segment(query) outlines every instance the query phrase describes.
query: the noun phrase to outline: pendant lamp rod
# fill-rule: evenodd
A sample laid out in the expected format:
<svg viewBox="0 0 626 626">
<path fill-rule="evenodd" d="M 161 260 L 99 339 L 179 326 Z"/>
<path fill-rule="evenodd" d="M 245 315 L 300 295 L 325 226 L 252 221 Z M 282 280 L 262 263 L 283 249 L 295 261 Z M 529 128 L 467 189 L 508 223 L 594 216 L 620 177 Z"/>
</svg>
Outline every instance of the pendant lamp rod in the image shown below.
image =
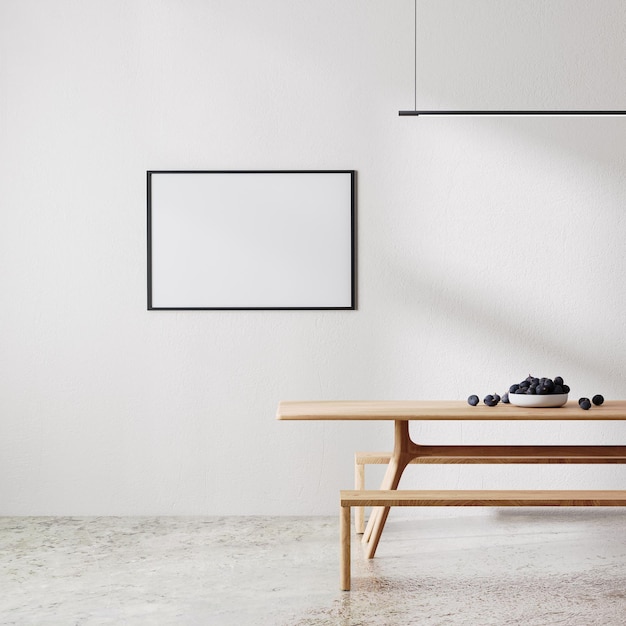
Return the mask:
<svg viewBox="0 0 626 626">
<path fill-rule="evenodd" d="M 399 116 L 583 116 L 613 116 L 626 115 L 626 110 L 399 110 Z"/>
<path fill-rule="evenodd" d="M 626 110 L 417 110 L 417 0 L 414 0 L 414 110 L 399 110 L 399 116 L 615 116 L 626 115 Z"/>
</svg>

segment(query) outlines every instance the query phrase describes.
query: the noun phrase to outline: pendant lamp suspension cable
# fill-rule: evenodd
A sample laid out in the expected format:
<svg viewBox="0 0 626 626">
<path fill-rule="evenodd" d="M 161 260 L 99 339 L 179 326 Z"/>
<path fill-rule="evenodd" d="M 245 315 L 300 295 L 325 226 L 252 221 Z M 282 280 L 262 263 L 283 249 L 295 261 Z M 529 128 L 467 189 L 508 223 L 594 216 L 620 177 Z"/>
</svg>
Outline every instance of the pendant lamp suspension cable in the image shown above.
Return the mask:
<svg viewBox="0 0 626 626">
<path fill-rule="evenodd" d="M 414 0 L 414 110 L 417 110 L 417 0 Z"/>
</svg>

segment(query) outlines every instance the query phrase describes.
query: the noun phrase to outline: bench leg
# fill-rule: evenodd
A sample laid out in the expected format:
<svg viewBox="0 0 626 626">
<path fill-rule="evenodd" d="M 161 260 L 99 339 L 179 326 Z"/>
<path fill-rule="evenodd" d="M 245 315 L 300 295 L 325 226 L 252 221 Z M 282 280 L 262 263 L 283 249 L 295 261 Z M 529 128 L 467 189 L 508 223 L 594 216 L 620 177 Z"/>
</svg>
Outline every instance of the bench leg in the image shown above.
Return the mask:
<svg viewBox="0 0 626 626">
<path fill-rule="evenodd" d="M 365 489 L 365 465 L 357 462 L 355 454 L 355 490 L 361 490 Z M 365 529 L 364 516 L 364 507 L 360 506 L 355 507 L 355 518 L 356 534 L 363 534 Z"/>
<path fill-rule="evenodd" d="M 349 591 L 351 587 L 351 542 L 350 529 L 351 507 L 347 506 L 340 506 L 340 590 Z"/>
</svg>

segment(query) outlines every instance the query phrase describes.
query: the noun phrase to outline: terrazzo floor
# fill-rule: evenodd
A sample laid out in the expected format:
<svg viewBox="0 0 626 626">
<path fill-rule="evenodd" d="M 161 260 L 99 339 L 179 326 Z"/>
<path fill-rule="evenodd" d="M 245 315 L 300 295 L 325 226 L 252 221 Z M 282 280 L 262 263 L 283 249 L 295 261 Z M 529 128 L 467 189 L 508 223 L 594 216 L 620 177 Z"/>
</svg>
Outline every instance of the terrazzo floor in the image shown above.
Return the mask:
<svg viewBox="0 0 626 626">
<path fill-rule="evenodd" d="M 613 509 L 504 509 L 482 516 L 435 519 L 394 519 L 392 511 L 375 560 L 365 561 L 356 536 L 353 540 L 352 592 L 338 591 L 338 517 L 298 518 L 283 517 L 183 518 L 98 518 L 0 517 L 0 625 L 95 625 L 308 626 L 319 625 L 364 626 L 449 625 L 512 625 L 621 626 L 626 624 L 626 512 Z"/>
</svg>

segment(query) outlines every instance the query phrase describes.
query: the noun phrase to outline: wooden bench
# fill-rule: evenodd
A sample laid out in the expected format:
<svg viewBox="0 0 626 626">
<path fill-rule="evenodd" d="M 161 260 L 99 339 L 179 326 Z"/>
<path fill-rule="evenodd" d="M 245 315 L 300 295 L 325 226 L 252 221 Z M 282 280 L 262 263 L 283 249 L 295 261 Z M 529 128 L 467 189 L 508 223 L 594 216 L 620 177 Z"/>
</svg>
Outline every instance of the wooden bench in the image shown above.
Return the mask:
<svg viewBox="0 0 626 626">
<path fill-rule="evenodd" d="M 403 506 L 626 506 L 626 490 L 566 490 L 466 490 L 341 490 L 340 495 L 340 589 L 348 591 L 351 586 L 351 507 L 382 506 L 386 507 Z"/>
<path fill-rule="evenodd" d="M 419 445 L 419 456 L 411 460 L 409 464 L 498 464 L 565 463 L 569 464 L 626 463 L 626 446 L 508 446 L 505 455 L 501 447 L 473 445 L 447 446 Z M 388 465 L 392 456 L 392 452 L 355 452 L 355 490 L 365 490 L 365 465 L 371 464 Z M 364 506 L 355 506 L 355 524 L 357 533 L 363 534 L 365 530 Z"/>
</svg>

